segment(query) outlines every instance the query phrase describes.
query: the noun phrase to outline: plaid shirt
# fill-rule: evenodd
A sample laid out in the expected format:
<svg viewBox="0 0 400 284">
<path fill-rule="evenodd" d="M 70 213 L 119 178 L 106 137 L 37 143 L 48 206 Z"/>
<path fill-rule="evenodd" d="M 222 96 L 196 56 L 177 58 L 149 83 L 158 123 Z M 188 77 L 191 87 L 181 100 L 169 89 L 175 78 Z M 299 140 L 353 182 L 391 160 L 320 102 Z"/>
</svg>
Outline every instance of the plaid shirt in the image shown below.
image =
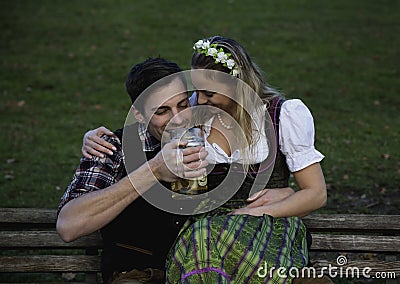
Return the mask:
<svg viewBox="0 0 400 284">
<path fill-rule="evenodd" d="M 138 126 L 138 133 L 143 146 L 143 151 L 153 151 L 158 147 L 159 147 L 161 143 L 155 138 L 149 132 L 145 126 L 145 124 L 139 123 Z"/>
<path fill-rule="evenodd" d="M 125 167 L 121 141 L 118 137 L 114 136 L 110 137 L 105 135 L 102 138 L 116 147 L 116 151 L 114 151 L 113 155 L 107 155 L 103 158 L 95 157 L 90 159 L 82 157 L 80 161 L 80 164 L 76 170 L 72 180 L 61 199 L 61 202 L 58 209 L 58 213 L 64 205 L 71 200 L 81 196 L 90 192 L 106 188 L 116 183 L 125 176 Z M 161 143 L 151 135 L 143 124 L 138 124 L 138 132 L 144 151 L 154 151 Z"/>
</svg>

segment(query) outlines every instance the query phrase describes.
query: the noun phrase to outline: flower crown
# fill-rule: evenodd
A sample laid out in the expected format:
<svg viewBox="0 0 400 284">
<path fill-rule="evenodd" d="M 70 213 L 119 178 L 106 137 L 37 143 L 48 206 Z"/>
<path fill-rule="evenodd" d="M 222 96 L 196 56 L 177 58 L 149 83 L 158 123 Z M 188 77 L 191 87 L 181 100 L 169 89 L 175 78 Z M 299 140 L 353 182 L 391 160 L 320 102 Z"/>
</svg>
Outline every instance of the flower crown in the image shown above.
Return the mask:
<svg viewBox="0 0 400 284">
<path fill-rule="evenodd" d="M 231 55 L 230 53 L 225 53 L 222 48 L 218 49 L 217 48 L 218 44 L 210 44 L 210 41 L 206 40 L 208 41 L 199 40 L 194 44 L 193 48 L 196 52 L 201 53 L 207 56 L 211 56 L 215 59 L 215 63 L 220 63 L 224 66 L 231 70 L 229 74 L 236 76 L 239 74 L 238 67 L 236 63 L 233 59 L 230 59 Z"/>
</svg>

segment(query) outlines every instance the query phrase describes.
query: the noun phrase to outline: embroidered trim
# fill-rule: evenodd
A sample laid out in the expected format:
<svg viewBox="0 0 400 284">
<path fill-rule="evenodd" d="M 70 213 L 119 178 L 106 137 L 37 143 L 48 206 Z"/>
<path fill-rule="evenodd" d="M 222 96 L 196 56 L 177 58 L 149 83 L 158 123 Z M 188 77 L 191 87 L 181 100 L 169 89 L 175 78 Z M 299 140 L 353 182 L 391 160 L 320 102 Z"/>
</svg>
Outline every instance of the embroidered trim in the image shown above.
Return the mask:
<svg viewBox="0 0 400 284">
<path fill-rule="evenodd" d="M 218 268 L 212 267 L 208 267 L 206 268 L 193 270 L 183 275 L 181 281 L 185 280 L 188 277 L 197 274 L 212 272 L 216 272 L 221 275 L 228 280 L 228 283 L 230 283 L 230 279 L 227 273 Z"/>
</svg>

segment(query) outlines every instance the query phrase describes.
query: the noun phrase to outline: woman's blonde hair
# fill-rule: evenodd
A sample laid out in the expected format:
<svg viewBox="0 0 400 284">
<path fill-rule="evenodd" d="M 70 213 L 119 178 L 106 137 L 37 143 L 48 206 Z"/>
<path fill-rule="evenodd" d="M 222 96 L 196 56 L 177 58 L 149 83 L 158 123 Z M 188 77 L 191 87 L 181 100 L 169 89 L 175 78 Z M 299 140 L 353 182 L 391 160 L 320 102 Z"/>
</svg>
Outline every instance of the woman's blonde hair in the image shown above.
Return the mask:
<svg viewBox="0 0 400 284">
<path fill-rule="evenodd" d="M 218 49 L 222 48 L 225 53 L 230 53 L 232 58 L 238 66 L 238 73 L 236 77 L 241 80 L 236 80 L 236 94 L 235 99 L 237 106 L 232 116 L 239 125 L 245 136 L 247 144 L 246 146 L 254 145 L 257 141 L 259 137 L 254 137 L 253 134 L 254 125 L 252 117 L 253 113 L 249 113 L 248 110 L 255 111 L 262 111 L 264 109 L 256 108 L 255 103 L 254 93 L 256 93 L 264 105 L 268 107 L 271 100 L 275 97 L 281 95 L 278 91 L 268 85 L 264 79 L 261 70 L 250 57 L 245 49 L 239 43 L 232 39 L 226 38 L 219 36 L 213 36 L 202 41 L 208 41 L 212 44 L 217 44 Z M 210 69 L 224 72 L 229 74 L 232 71 L 222 64 L 218 62 L 211 56 L 207 56 L 202 53 L 196 52 L 193 54 L 191 64 L 193 69 Z M 260 117 L 265 117 L 260 112 Z"/>
</svg>

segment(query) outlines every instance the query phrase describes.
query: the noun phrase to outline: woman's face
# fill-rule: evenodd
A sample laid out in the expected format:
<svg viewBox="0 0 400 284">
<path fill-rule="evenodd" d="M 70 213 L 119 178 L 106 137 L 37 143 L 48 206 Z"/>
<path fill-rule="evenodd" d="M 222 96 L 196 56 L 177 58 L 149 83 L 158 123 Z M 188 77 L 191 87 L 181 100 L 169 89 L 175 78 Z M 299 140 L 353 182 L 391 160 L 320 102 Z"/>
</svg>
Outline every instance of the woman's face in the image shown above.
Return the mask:
<svg viewBox="0 0 400 284">
<path fill-rule="evenodd" d="M 197 95 L 197 101 L 198 105 L 208 105 L 222 110 L 226 112 L 231 114 L 232 110 L 235 108 L 236 104 L 234 101 L 227 96 L 219 93 L 217 92 L 212 92 L 204 90 L 198 90 L 196 91 Z M 211 108 L 210 112 L 213 112 L 213 108 Z"/>
<path fill-rule="evenodd" d="M 235 90 L 234 86 L 230 86 L 227 82 L 218 82 L 210 79 L 200 72 L 192 72 L 192 82 L 197 94 L 197 103 L 200 105 L 208 105 L 222 110 L 230 114 L 231 114 L 236 107 L 236 103 L 233 99 L 234 90 Z M 213 108 L 210 108 L 210 112 L 217 112 L 217 110 Z"/>
</svg>

